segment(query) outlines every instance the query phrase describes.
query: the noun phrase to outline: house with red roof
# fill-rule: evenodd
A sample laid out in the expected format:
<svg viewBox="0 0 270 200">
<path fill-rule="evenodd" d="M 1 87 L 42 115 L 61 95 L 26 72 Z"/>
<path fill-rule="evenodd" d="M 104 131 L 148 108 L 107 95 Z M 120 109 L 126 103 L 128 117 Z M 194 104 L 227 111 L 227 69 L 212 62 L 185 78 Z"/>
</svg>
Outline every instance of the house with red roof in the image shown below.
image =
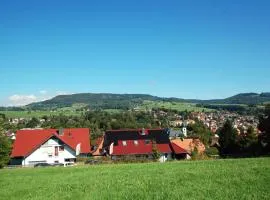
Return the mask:
<svg viewBox="0 0 270 200">
<path fill-rule="evenodd" d="M 16 165 L 31 166 L 39 163 L 60 164 L 75 163 L 77 156 L 87 156 L 90 152 L 90 132 L 88 128 L 70 128 L 66 129 L 31 129 L 21 130 L 17 131 L 16 135 L 16 139 L 13 145 L 13 149 L 11 155 L 11 164 Z"/>
<path fill-rule="evenodd" d="M 158 152 L 161 156 L 159 160 L 163 162 L 169 159 L 174 158 L 179 159 L 187 157 L 188 153 L 186 150 L 175 144 L 170 142 L 168 130 L 164 129 L 134 129 L 132 130 L 116 130 L 106 131 L 103 142 L 103 152 L 108 155 L 113 159 L 117 159 L 126 156 L 143 157 L 151 159 L 153 156 L 154 151 Z"/>
</svg>

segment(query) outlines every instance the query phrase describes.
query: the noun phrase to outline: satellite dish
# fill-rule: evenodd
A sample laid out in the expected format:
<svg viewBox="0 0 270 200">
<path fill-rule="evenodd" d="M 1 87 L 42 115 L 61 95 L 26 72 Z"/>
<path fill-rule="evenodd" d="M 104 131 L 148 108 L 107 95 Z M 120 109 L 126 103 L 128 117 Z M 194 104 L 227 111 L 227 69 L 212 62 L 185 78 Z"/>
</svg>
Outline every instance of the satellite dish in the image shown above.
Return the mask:
<svg viewBox="0 0 270 200">
<path fill-rule="evenodd" d="M 81 143 L 78 143 L 76 147 L 76 155 L 77 157 L 80 153 L 81 149 Z"/>
</svg>

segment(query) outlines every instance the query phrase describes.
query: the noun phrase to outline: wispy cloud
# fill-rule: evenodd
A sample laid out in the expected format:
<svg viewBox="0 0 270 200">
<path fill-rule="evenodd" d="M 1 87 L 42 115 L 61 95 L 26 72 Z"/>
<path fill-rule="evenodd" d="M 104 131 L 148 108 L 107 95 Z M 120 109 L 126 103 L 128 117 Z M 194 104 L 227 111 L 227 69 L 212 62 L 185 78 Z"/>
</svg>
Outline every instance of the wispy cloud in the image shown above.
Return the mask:
<svg viewBox="0 0 270 200">
<path fill-rule="evenodd" d="M 26 105 L 33 102 L 35 102 L 39 99 L 34 95 L 33 94 L 29 95 L 20 95 L 17 94 L 13 95 L 8 98 L 10 102 L 9 101 L 10 105 L 17 106 L 19 106 Z"/>
<path fill-rule="evenodd" d="M 14 94 L 10 96 L 5 99 L 2 99 L 0 102 L 0 106 L 22 106 L 27 105 L 31 103 L 48 100 L 58 95 L 62 95 L 71 94 L 70 92 L 62 91 L 48 92 L 48 90 L 41 90 L 33 94 Z"/>
</svg>

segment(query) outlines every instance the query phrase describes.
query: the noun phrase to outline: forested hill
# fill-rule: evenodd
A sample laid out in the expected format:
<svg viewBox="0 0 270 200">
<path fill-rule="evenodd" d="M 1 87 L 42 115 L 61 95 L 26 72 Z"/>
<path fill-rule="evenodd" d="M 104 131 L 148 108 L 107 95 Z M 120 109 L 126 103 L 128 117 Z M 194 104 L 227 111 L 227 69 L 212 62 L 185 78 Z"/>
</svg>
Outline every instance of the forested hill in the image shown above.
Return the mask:
<svg viewBox="0 0 270 200">
<path fill-rule="evenodd" d="M 144 100 L 155 101 L 184 101 L 184 100 L 173 98 L 163 98 L 155 96 L 142 94 L 122 94 L 100 93 L 80 93 L 78 94 L 64 95 L 60 95 L 46 101 L 29 104 L 27 107 L 34 109 L 55 108 L 72 106 L 74 104 L 84 104 L 94 109 L 100 108 L 101 109 L 126 109 L 133 108 L 142 104 Z"/>
<path fill-rule="evenodd" d="M 67 107 L 71 106 L 76 103 L 84 104 L 89 107 L 95 109 L 99 108 L 102 109 L 126 109 L 133 108 L 142 104 L 144 100 L 153 101 L 178 102 L 184 102 L 206 104 L 257 104 L 261 104 L 266 102 L 270 102 L 270 93 L 263 93 L 259 94 L 255 93 L 244 93 L 233 96 L 225 99 L 207 100 L 184 99 L 176 98 L 165 98 L 144 94 L 121 94 L 99 93 L 78 93 L 80 94 L 63 95 L 57 96 L 51 99 L 46 101 L 29 104 L 30 105 L 26 106 L 32 109 L 47 109 L 63 107 Z"/>
<path fill-rule="evenodd" d="M 223 99 L 205 100 L 189 100 L 194 103 L 215 104 L 240 104 L 255 105 L 262 104 L 268 102 L 270 103 L 270 92 L 266 92 L 268 93 L 260 93 L 262 94 L 254 93 L 241 93 L 234 96 Z"/>
</svg>

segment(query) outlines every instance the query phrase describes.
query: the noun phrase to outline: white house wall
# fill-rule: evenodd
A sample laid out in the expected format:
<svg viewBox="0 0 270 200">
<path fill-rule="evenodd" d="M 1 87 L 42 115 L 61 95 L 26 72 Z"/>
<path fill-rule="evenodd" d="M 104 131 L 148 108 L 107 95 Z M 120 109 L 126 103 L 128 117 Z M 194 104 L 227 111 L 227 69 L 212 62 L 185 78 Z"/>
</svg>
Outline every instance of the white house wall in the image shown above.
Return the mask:
<svg viewBox="0 0 270 200">
<path fill-rule="evenodd" d="M 42 145 L 32 153 L 26 158 L 22 161 L 22 165 L 33 165 L 37 163 L 44 163 L 44 162 L 52 164 L 55 163 L 65 163 L 65 159 L 74 159 L 76 158 L 75 153 L 76 152 L 66 145 L 60 145 L 58 139 L 50 138 L 47 142 Z M 58 156 L 55 156 L 55 147 L 58 147 Z M 59 147 L 61 146 L 64 146 L 64 150 L 63 151 L 59 151 Z"/>
</svg>

